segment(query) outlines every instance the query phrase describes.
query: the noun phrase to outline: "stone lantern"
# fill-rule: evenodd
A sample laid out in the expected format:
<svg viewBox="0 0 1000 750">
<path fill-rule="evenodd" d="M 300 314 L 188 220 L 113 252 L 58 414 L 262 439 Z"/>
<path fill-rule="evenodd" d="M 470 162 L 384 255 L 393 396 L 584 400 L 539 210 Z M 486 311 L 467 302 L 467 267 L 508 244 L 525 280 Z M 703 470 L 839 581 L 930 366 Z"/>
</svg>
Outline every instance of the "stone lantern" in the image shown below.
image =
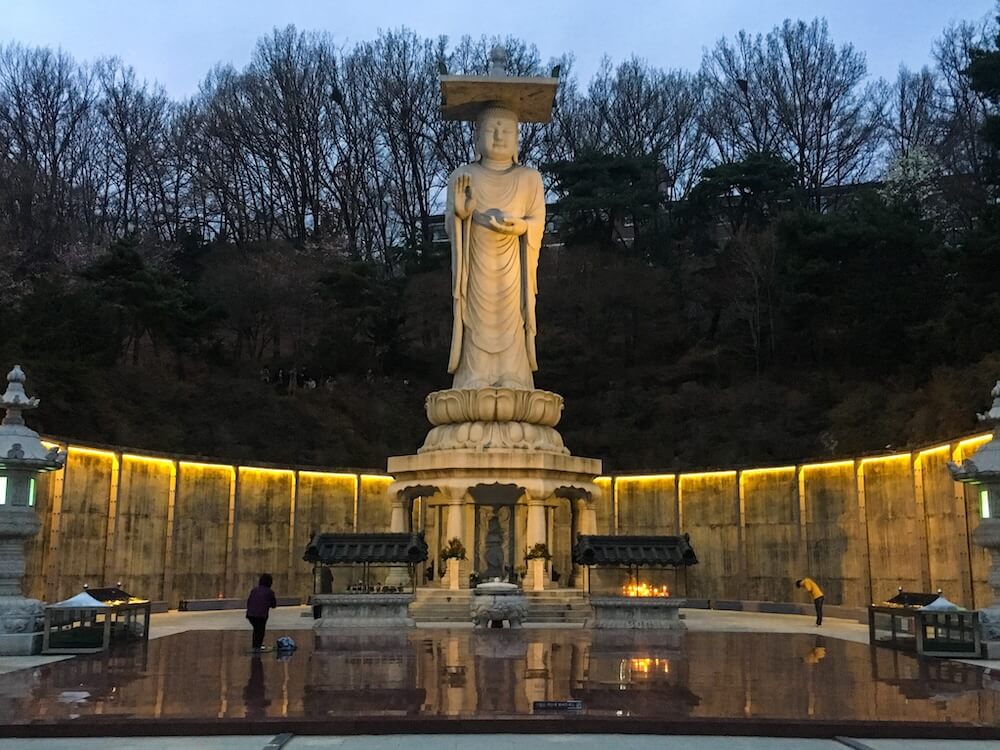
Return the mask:
<svg viewBox="0 0 1000 750">
<path fill-rule="evenodd" d="M 41 626 L 44 612 L 42 602 L 22 597 L 21 584 L 25 569 L 23 545 L 39 531 L 41 524 L 35 511 L 37 474 L 59 469 L 64 465 L 65 457 L 57 448 L 48 449 L 44 447 L 38 435 L 24 424 L 22 412 L 38 407 L 38 399 L 27 396 L 24 389 L 25 374 L 19 366 L 15 366 L 7 376 L 7 389 L 0 398 L 0 408 L 6 409 L 6 415 L 0 423 L 0 655 L 28 655 L 39 651 L 41 639 Z"/>
<path fill-rule="evenodd" d="M 964 460 L 961 465 L 949 461 L 949 469 L 954 480 L 974 486 L 978 491 L 978 504 L 981 521 L 973 533 L 972 540 L 979 546 L 989 550 L 992 558 L 987 580 L 993 594 L 993 602 L 986 608 L 979 611 L 983 642 L 988 658 L 1000 658 L 1000 431 L 997 427 L 1000 423 L 1000 380 L 990 392 L 994 399 L 991 409 L 987 412 L 977 415 L 980 422 L 993 429 L 993 438 Z"/>
</svg>

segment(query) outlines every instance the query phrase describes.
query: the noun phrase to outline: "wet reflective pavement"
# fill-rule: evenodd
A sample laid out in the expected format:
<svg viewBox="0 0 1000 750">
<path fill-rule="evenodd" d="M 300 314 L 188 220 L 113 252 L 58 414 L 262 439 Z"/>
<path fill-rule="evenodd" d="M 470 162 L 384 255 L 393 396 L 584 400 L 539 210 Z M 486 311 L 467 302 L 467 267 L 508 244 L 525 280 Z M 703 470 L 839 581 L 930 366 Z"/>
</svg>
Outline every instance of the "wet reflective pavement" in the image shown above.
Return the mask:
<svg viewBox="0 0 1000 750">
<path fill-rule="evenodd" d="M 300 648 L 289 657 L 247 654 L 250 633 L 233 631 L 190 631 L 137 645 L 0 675 L 0 717 L 8 725 L 108 726 L 129 723 L 136 728 L 188 721 L 220 726 L 285 721 L 327 723 L 327 729 L 371 718 L 398 732 L 401 721 L 519 718 L 533 723 L 545 717 L 577 722 L 600 718 L 622 726 L 646 720 L 688 726 L 762 722 L 773 727 L 807 723 L 916 723 L 923 727 L 1000 726 L 1000 678 L 981 668 L 947 660 L 927 659 L 820 636 L 750 633 L 558 630 L 482 631 L 419 630 L 326 634 L 290 632 Z M 584 711 L 565 716 L 534 711 L 535 701 L 581 700 Z M 441 722 L 425 723 L 428 731 L 440 731 Z M 282 631 L 268 633 L 270 644 Z"/>
</svg>

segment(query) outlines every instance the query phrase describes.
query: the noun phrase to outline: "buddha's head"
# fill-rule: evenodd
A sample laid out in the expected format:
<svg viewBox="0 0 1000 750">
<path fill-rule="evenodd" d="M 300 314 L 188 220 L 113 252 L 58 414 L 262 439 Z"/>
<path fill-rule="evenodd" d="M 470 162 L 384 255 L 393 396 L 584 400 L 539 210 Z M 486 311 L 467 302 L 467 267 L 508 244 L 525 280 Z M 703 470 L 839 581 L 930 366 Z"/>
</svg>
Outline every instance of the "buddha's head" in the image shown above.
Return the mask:
<svg viewBox="0 0 1000 750">
<path fill-rule="evenodd" d="M 476 121 L 476 135 L 477 157 L 497 162 L 518 163 L 519 130 L 517 113 L 494 104 L 483 109 L 479 114 Z"/>
</svg>

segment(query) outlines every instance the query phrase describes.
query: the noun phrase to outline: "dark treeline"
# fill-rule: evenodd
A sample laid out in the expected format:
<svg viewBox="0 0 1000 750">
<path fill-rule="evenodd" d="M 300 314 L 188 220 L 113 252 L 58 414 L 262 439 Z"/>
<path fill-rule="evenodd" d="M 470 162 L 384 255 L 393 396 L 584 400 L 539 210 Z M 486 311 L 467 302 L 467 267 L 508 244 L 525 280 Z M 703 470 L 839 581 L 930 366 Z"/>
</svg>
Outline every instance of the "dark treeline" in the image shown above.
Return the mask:
<svg viewBox="0 0 1000 750">
<path fill-rule="evenodd" d="M 552 124 L 521 126 L 521 159 L 544 169 L 559 227 L 541 267 L 539 384 L 568 397 L 564 433 L 573 452 L 602 456 L 621 469 L 779 460 L 925 440 L 964 430 L 1000 360 L 993 332 L 1000 306 L 995 197 L 998 182 L 991 124 L 998 91 L 989 80 L 994 24 L 961 23 L 944 30 L 933 50 L 933 66 L 884 81 L 869 77 L 863 53 L 830 37 L 825 22 L 786 22 L 765 36 L 737 35 L 710 48 L 697 71 L 662 71 L 638 59 L 604 63 L 589 82 L 577 80 L 570 53 L 547 59 L 517 39 L 424 39 L 404 29 L 343 49 L 331 35 L 280 29 L 260 40 L 246 68 L 217 67 L 207 74 L 196 97 L 176 102 L 117 58 L 81 64 L 62 52 L 7 44 L 0 56 L 0 355 L 24 361 L 47 404 L 39 422 L 49 433 L 164 450 L 307 463 L 380 465 L 386 453 L 413 451 L 426 429 L 419 405 L 426 390 L 443 387 L 450 311 L 446 253 L 434 232 L 447 173 L 473 156 L 469 127 L 439 120 L 438 72 L 486 73 L 494 44 L 507 48 L 510 75 L 547 75 L 557 65 L 561 83 Z"/>
</svg>

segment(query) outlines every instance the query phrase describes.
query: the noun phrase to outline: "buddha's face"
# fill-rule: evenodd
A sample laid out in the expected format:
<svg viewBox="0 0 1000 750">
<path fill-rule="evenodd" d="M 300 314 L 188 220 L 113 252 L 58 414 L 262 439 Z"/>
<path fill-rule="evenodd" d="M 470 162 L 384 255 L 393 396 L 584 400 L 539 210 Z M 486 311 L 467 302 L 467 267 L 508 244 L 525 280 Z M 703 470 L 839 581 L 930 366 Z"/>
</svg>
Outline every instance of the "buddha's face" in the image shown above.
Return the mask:
<svg viewBox="0 0 1000 750">
<path fill-rule="evenodd" d="M 489 108 L 481 117 L 478 122 L 477 132 L 479 151 L 482 156 L 492 161 L 505 162 L 512 162 L 517 155 L 518 135 L 518 121 L 515 114 L 507 110 L 495 108 Z"/>
</svg>

